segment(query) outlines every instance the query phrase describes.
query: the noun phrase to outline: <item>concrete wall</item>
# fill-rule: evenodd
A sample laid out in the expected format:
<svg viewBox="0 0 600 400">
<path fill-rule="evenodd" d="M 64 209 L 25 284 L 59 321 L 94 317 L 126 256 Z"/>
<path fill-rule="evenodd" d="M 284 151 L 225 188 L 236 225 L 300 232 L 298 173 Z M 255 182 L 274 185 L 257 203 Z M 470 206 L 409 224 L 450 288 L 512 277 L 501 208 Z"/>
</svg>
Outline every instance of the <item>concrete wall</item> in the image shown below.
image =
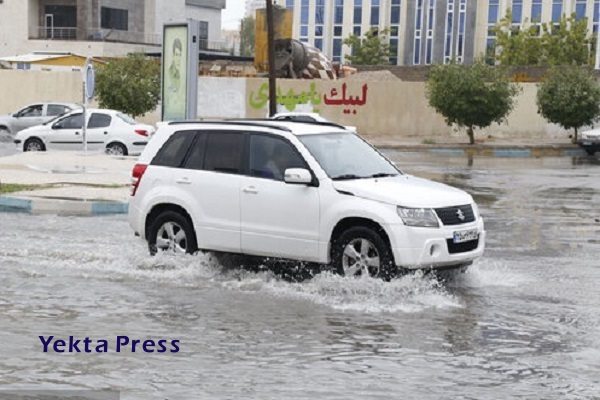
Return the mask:
<svg viewBox="0 0 600 400">
<path fill-rule="evenodd" d="M 423 82 L 382 82 L 299 80 L 278 80 L 280 110 L 315 111 L 340 124 L 357 126 L 360 133 L 368 136 L 391 137 L 413 137 L 432 140 L 453 137 L 466 138 L 464 131 L 458 132 L 447 126 L 442 118 L 428 106 L 425 96 L 425 86 Z M 268 111 L 268 88 L 266 79 L 250 78 L 225 78 L 199 77 L 198 100 L 198 118 L 264 118 Z M 55 72 L 12 70 L 0 70 L 0 87 L 11 96 L 0 97 L 0 113 L 13 112 L 27 104 L 39 101 L 61 101 L 82 102 L 82 77 L 80 72 Z M 485 130 L 476 132 L 476 137 L 521 138 L 549 138 L 566 137 L 565 131 L 555 125 L 546 123 L 537 112 L 535 101 L 536 85 L 531 83 L 521 84 L 523 91 L 518 97 L 516 109 L 508 118 L 508 124 L 494 125 Z M 160 119 L 160 108 L 138 119 L 143 122 L 154 124 Z"/>
</svg>

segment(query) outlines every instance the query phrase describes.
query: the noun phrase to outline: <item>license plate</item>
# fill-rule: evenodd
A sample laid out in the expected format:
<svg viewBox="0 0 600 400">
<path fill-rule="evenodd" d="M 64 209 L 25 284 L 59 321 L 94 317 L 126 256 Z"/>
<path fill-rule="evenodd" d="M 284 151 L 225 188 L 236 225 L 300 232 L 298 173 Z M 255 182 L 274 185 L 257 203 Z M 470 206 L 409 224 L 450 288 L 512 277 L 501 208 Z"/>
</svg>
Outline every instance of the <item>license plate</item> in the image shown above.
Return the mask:
<svg viewBox="0 0 600 400">
<path fill-rule="evenodd" d="M 453 243 L 460 243 L 474 240 L 478 239 L 479 234 L 477 229 L 470 229 L 472 230 L 455 231 L 453 234 Z"/>
<path fill-rule="evenodd" d="M 581 142 L 582 146 L 591 146 L 592 144 L 592 142 L 590 141 L 585 140 Z"/>
</svg>

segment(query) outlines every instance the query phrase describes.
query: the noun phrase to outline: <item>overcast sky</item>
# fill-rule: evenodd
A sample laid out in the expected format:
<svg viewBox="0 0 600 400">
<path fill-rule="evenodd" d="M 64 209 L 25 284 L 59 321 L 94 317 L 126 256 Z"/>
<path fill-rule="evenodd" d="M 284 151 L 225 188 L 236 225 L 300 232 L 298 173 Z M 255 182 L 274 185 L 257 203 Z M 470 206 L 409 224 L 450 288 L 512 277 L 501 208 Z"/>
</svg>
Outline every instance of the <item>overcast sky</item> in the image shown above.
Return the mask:
<svg viewBox="0 0 600 400">
<path fill-rule="evenodd" d="M 243 18 L 245 10 L 245 0 L 226 0 L 226 7 L 222 13 L 222 29 L 235 29 L 239 28 L 239 21 Z"/>
</svg>

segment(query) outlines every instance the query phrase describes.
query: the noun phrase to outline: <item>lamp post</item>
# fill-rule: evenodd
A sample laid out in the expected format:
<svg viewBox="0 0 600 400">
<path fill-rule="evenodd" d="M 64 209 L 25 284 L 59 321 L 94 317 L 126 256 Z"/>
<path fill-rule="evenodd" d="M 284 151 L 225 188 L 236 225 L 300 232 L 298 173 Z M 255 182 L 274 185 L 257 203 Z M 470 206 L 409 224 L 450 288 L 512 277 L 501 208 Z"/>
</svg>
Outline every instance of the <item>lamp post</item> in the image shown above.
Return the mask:
<svg viewBox="0 0 600 400">
<path fill-rule="evenodd" d="M 273 5 L 272 0 L 266 0 L 267 28 L 267 48 L 268 52 L 269 78 L 269 116 L 273 116 L 276 112 L 276 79 L 275 62 L 274 39 L 275 35 L 274 28 Z"/>
</svg>

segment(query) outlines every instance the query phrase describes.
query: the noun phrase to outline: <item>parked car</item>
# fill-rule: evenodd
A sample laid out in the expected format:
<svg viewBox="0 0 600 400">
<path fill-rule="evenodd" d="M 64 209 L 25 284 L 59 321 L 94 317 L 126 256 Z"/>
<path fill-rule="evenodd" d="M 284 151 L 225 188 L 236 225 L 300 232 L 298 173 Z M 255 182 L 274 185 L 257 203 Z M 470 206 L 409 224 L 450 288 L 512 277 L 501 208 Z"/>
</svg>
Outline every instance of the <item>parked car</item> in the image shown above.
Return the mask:
<svg viewBox="0 0 600 400">
<path fill-rule="evenodd" d="M 85 112 L 87 117 L 86 134 L 88 151 L 105 151 L 109 154 L 118 155 L 136 155 L 141 153 L 154 131 L 152 126 L 141 124 L 125 114 L 115 110 L 103 109 L 89 109 Z M 14 141 L 17 147 L 25 151 L 66 150 L 83 150 L 84 146 L 83 129 L 83 110 L 76 110 L 68 114 L 61 116 L 42 125 L 25 129 L 17 134 Z"/>
<path fill-rule="evenodd" d="M 77 109 L 81 108 L 79 104 L 71 103 L 51 102 L 49 103 L 38 103 L 29 105 L 14 113 L 4 115 L 0 115 L 0 131 L 6 131 L 14 135 L 22 130 L 30 127 L 39 125 L 56 117 Z"/>
<path fill-rule="evenodd" d="M 272 115 L 269 119 L 284 121 L 308 122 L 335 123 L 327 119 L 316 113 L 302 112 L 283 112 Z M 347 129 L 356 132 L 357 130 L 355 126 L 343 126 Z"/>
<path fill-rule="evenodd" d="M 590 130 L 581 132 L 580 137 L 578 141 L 579 146 L 585 150 L 588 155 L 594 155 L 596 151 L 600 151 L 600 129 L 594 129 Z"/>
<path fill-rule="evenodd" d="M 430 269 L 463 268 L 483 254 L 485 241 L 484 223 L 471 196 L 462 190 L 405 174 L 357 134 L 343 128 L 313 123 L 238 120 L 222 122 L 174 122 L 160 126 L 133 169 L 132 190 L 129 206 L 129 222 L 135 233 L 146 240 L 151 254 L 161 251 L 190 254 L 200 250 L 331 264 L 336 272 L 346 276 L 369 275 L 389 280 L 401 269 Z"/>
</svg>

